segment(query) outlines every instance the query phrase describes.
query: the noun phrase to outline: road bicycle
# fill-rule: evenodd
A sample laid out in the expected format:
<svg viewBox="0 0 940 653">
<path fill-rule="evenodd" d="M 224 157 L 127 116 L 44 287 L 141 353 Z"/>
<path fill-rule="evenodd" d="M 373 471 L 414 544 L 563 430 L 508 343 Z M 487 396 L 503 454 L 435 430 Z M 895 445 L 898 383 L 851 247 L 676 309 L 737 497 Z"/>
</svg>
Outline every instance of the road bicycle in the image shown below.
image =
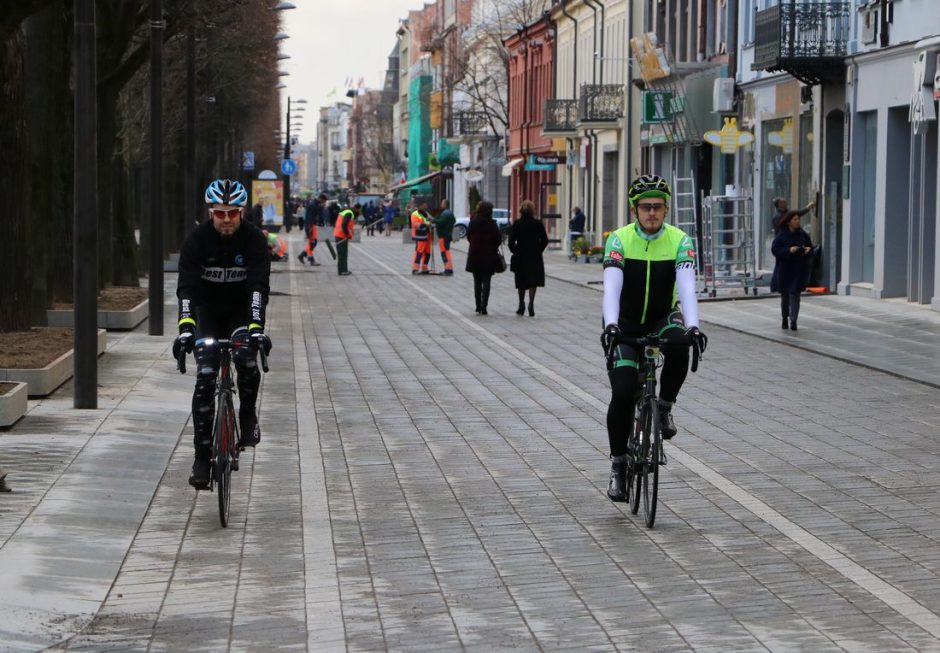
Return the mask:
<svg viewBox="0 0 940 653">
<path fill-rule="evenodd" d="M 220 351 L 220 364 L 217 378 L 216 401 L 216 412 L 212 432 L 210 491 L 216 491 L 215 486 L 218 485 L 217 494 L 221 527 L 227 527 L 229 520 L 231 492 L 231 473 L 239 468 L 239 453 L 244 449 L 238 445 L 240 441 L 234 403 L 236 393 L 231 353 L 232 341 L 227 339 L 220 339 L 216 341 Z M 185 373 L 186 369 L 185 361 L 186 351 L 181 351 L 178 360 L 178 368 L 181 373 Z M 263 372 L 268 373 L 267 358 L 263 350 L 259 351 Z"/>
<path fill-rule="evenodd" d="M 667 465 L 660 425 L 656 372 L 663 364 L 662 346 L 666 343 L 666 339 L 654 334 L 641 337 L 618 336 L 616 343 L 642 349 L 642 359 L 639 369 L 639 382 L 634 405 L 634 427 L 628 439 L 627 464 L 625 490 L 632 515 L 638 513 L 642 497 L 646 527 L 652 528 L 655 522 L 657 508 L 659 475 L 660 467 Z M 693 345 L 691 372 L 697 371 L 700 354 L 698 347 Z"/>
</svg>

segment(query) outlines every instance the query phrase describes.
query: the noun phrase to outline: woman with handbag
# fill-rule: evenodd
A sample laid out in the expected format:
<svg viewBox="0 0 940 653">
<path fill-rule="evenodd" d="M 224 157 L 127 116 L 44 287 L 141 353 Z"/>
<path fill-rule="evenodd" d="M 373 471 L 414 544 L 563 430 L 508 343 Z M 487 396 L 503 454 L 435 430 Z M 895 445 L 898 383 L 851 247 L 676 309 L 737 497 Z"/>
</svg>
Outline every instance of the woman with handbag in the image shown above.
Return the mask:
<svg viewBox="0 0 940 653">
<path fill-rule="evenodd" d="M 469 245 L 466 270 L 473 274 L 476 309 L 477 314 L 487 315 L 487 307 L 493 273 L 505 271 L 505 262 L 502 258 L 499 249 L 502 242 L 502 236 L 493 216 L 493 204 L 487 201 L 480 201 L 468 226 L 467 237 Z"/>
<path fill-rule="evenodd" d="M 525 295 L 528 290 L 528 314 L 534 317 L 534 299 L 537 287 L 544 287 L 545 283 L 543 252 L 548 243 L 547 234 L 543 223 L 535 217 L 535 207 L 533 201 L 525 200 L 521 204 L 519 217 L 511 227 L 508 238 L 508 246 L 511 253 L 511 268 L 514 273 L 514 279 L 519 298 L 517 315 L 523 315 L 525 311 Z"/>
</svg>

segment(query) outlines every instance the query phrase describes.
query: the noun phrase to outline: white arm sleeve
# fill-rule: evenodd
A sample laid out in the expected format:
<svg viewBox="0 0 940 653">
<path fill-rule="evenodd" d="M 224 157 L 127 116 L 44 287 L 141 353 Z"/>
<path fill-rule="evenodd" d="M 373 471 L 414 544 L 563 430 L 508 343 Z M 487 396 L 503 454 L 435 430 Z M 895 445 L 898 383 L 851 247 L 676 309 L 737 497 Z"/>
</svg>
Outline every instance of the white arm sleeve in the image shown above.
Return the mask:
<svg viewBox="0 0 940 653">
<path fill-rule="evenodd" d="M 678 290 L 678 297 L 681 307 L 685 324 L 687 328 L 699 326 L 699 320 L 697 300 L 695 288 L 695 269 L 692 267 L 686 267 L 676 270 L 676 275 Z M 606 274 L 605 276 L 605 317 L 606 315 Z"/>
<path fill-rule="evenodd" d="M 603 280 L 603 315 L 604 327 L 613 324 L 617 325 L 619 320 L 620 302 L 623 283 L 623 270 L 617 267 L 612 266 L 604 269 Z"/>
</svg>

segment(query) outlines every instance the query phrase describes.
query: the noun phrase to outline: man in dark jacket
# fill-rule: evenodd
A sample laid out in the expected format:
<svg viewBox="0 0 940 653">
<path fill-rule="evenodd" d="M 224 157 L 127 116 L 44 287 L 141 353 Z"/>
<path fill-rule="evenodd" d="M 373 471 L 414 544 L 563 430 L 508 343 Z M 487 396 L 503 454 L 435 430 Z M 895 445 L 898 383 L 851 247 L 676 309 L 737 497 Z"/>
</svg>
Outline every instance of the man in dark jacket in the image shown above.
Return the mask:
<svg viewBox="0 0 940 653">
<path fill-rule="evenodd" d="M 208 489 L 210 481 L 211 444 L 216 383 L 220 362 L 219 339 L 231 339 L 232 357 L 236 368 L 240 407 L 239 414 L 242 447 L 254 447 L 261 439 L 255 408 L 260 381 L 256 358 L 256 350 L 271 351 L 271 341 L 264 332 L 266 307 L 269 293 L 270 260 L 264 234 L 252 224 L 242 219 L 247 194 L 242 184 L 233 180 L 212 181 L 205 193 L 210 219 L 192 230 L 181 248 L 177 289 L 179 334 L 172 345 L 174 358 L 195 350 L 197 377 L 192 405 L 195 457 L 190 484 L 197 489 Z"/>
<path fill-rule="evenodd" d="M 438 216 L 432 219 L 439 241 L 441 255 L 444 265 L 444 275 L 453 275 L 453 261 L 450 247 L 452 240 L 453 229 L 456 223 L 456 219 L 453 213 L 449 208 L 449 203 L 446 198 L 441 201 L 441 210 Z"/>
<path fill-rule="evenodd" d="M 579 207 L 574 207 L 572 217 L 569 221 L 569 246 L 578 238 L 582 236 L 586 227 L 586 216 Z"/>
<path fill-rule="evenodd" d="M 781 220 L 785 214 L 789 211 L 788 206 L 788 200 L 782 197 L 778 197 L 773 199 L 774 214 L 772 221 L 772 229 L 774 234 L 779 233 Z M 801 218 L 815 207 L 815 202 L 811 201 L 805 208 L 796 211 Z"/>
</svg>

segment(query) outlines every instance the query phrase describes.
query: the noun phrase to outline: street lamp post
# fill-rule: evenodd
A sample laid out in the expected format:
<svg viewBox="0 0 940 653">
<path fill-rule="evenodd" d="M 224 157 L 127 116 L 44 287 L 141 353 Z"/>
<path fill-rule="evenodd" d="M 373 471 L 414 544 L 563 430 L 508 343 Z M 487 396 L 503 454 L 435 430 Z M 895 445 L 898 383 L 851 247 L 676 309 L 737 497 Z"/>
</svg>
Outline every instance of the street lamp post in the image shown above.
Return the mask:
<svg viewBox="0 0 940 653">
<path fill-rule="evenodd" d="M 289 213 L 290 201 L 290 175 L 283 173 L 283 204 L 284 222 L 286 231 L 290 231 L 292 217 Z M 285 161 L 290 159 L 291 154 L 290 150 L 291 146 L 291 99 L 288 95 L 287 102 L 287 106 L 283 160 Z M 293 100 L 295 104 L 306 104 L 306 99 Z M 297 107 L 297 112 L 305 109 L 302 107 Z"/>
</svg>

